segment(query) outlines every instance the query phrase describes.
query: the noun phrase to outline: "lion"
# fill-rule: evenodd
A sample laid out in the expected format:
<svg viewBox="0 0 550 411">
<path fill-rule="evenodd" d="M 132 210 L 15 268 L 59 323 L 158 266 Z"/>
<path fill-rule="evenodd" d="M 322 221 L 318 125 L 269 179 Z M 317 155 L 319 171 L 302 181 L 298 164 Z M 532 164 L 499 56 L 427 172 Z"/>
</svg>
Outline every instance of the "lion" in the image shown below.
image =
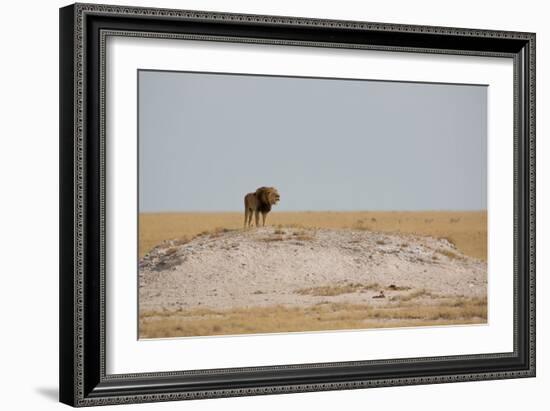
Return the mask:
<svg viewBox="0 0 550 411">
<path fill-rule="evenodd" d="M 256 226 L 257 228 L 259 225 L 259 215 L 261 212 L 263 225 L 264 227 L 267 214 L 271 211 L 272 206 L 276 204 L 280 200 L 280 196 L 276 188 L 272 187 L 260 187 L 255 192 L 246 194 L 244 198 L 245 213 L 244 228 L 252 226 L 252 216 L 254 213 Z"/>
</svg>

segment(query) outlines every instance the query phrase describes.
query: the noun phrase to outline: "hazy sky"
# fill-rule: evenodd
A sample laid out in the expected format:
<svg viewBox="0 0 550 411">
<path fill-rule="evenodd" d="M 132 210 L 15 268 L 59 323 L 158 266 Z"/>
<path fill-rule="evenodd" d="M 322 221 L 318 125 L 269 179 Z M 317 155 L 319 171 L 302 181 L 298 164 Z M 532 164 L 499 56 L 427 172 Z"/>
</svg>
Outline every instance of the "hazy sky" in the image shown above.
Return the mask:
<svg viewBox="0 0 550 411">
<path fill-rule="evenodd" d="M 324 79 L 174 72 L 139 71 L 139 212 L 166 211 L 226 211 L 243 210 L 243 195 L 263 185 L 278 187 L 281 197 L 277 210 L 477 210 L 486 208 L 487 138 L 487 86 Z"/>
</svg>

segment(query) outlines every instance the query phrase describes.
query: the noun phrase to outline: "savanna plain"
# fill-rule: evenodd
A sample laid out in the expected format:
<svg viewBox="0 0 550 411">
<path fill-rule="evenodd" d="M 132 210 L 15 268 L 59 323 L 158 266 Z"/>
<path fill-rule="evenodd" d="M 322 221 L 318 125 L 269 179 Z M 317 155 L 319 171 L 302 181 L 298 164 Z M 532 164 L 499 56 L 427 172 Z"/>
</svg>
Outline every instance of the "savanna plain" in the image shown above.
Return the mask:
<svg viewBox="0 0 550 411">
<path fill-rule="evenodd" d="M 243 214 L 236 212 L 202 213 L 143 213 L 139 216 L 139 338 L 153 338 L 311 331 L 487 323 L 487 211 L 359 212 L 276 212 L 268 214 L 266 227 L 243 229 Z"/>
</svg>

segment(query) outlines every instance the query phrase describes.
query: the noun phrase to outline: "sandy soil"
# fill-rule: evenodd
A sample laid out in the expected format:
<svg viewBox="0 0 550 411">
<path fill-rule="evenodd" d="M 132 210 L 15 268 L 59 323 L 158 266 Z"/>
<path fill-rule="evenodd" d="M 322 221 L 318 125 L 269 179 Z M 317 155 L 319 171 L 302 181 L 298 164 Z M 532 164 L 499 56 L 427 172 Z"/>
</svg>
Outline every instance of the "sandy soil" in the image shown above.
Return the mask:
<svg viewBox="0 0 550 411">
<path fill-rule="evenodd" d="M 248 230 L 226 230 L 200 235 L 188 242 L 166 241 L 153 249 L 140 260 L 139 285 L 140 313 L 202 308 L 224 309 L 281 305 L 303 307 L 325 302 L 339 302 L 378 305 L 413 295 L 418 303 L 429 304 L 439 298 L 458 297 L 485 297 L 487 292 L 487 269 L 486 262 L 465 255 L 447 240 L 407 234 L 395 234 L 353 229 L 307 229 L 284 227 L 268 227 Z"/>
</svg>

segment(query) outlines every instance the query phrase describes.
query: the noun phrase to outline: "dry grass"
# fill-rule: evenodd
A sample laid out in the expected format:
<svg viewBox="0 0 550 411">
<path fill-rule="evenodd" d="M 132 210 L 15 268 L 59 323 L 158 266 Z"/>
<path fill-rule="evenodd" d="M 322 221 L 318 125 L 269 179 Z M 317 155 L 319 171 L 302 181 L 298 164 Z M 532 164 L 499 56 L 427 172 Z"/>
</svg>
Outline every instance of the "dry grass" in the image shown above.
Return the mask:
<svg viewBox="0 0 550 411">
<path fill-rule="evenodd" d="M 421 235 L 428 235 L 439 238 L 446 238 L 464 254 L 486 261 L 487 251 L 487 211 L 469 212 L 352 212 L 278 212 L 274 210 L 267 218 L 267 225 L 284 227 L 305 228 L 350 228 L 392 233 L 407 233 Z M 243 214 L 238 212 L 221 212 L 217 213 L 147 213 L 139 215 L 139 228 L 140 234 L 139 253 L 140 257 L 157 245 L 166 240 L 177 239 L 190 239 L 201 233 L 209 234 L 218 227 L 226 227 L 218 230 L 241 229 L 243 224 Z"/>
<path fill-rule="evenodd" d="M 375 284 L 364 285 L 359 283 L 346 283 L 342 284 L 339 284 L 323 286 L 312 287 L 300 289 L 295 292 L 300 295 L 323 296 L 334 296 L 358 292 L 375 289 L 379 289 L 379 285 L 375 283 Z"/>
<path fill-rule="evenodd" d="M 310 241 L 314 239 L 315 233 L 315 232 L 308 231 L 304 230 L 300 230 L 298 231 L 294 231 L 292 234 L 292 239 L 300 241 Z"/>
<path fill-rule="evenodd" d="M 310 235 L 297 235 L 293 237 L 294 240 L 301 241 L 310 241 L 314 239 L 314 237 Z"/>
<path fill-rule="evenodd" d="M 437 254 L 438 253 L 444 256 L 445 256 L 450 259 L 462 259 L 462 257 L 458 254 L 450 250 L 443 249 L 441 250 L 437 250 Z"/>
<path fill-rule="evenodd" d="M 344 283 L 331 285 L 312 287 L 300 289 L 296 291 L 297 294 L 315 296 L 334 296 L 353 293 L 369 291 L 379 291 L 384 289 L 396 291 L 407 290 L 411 288 L 407 287 L 399 287 L 392 284 L 388 287 L 384 287 L 377 283 L 364 284 L 351 282 L 349 283 Z"/>
<path fill-rule="evenodd" d="M 337 296 L 339 295 L 370 291 L 381 291 L 385 290 L 390 291 L 408 291 L 412 288 L 404 286 L 397 286 L 393 284 L 385 287 L 377 283 L 366 284 L 356 283 L 343 283 L 339 284 L 313 287 L 299 289 L 295 292 L 300 295 L 321 296 Z M 436 299 L 441 297 L 425 289 L 419 289 L 406 294 L 398 294 L 394 295 L 389 299 L 391 301 L 403 303 L 422 298 Z"/>
<path fill-rule="evenodd" d="M 411 287 L 405 286 L 398 286 L 394 284 L 390 284 L 386 289 L 392 291 L 407 291 L 411 289 Z"/>
<path fill-rule="evenodd" d="M 288 240 L 303 241 L 310 241 L 314 239 L 314 236 L 308 234 L 304 231 L 299 232 L 295 232 L 290 235 L 284 236 L 286 232 L 280 229 L 276 229 L 271 236 L 259 239 L 259 241 L 268 242 L 272 242 Z"/>
<path fill-rule="evenodd" d="M 281 236 L 273 236 L 271 237 L 267 237 L 260 239 L 260 241 L 267 242 L 275 242 L 282 241 L 285 239 Z"/>
<path fill-rule="evenodd" d="M 438 296 L 424 289 L 420 289 L 407 294 L 397 295 L 391 297 L 391 301 L 407 302 L 415 299 L 422 298 L 437 298 Z"/>
<path fill-rule="evenodd" d="M 327 302 L 303 308 L 280 306 L 243 308 L 227 310 L 200 309 L 172 312 L 154 312 L 142 313 L 140 317 L 140 338 L 184 337 L 190 336 L 225 335 L 261 333 L 316 331 L 333 330 L 379 328 L 463 324 L 477 324 L 486 323 L 487 315 L 486 299 L 448 299 L 436 304 L 426 305 L 389 304 L 385 306 L 371 306 L 364 304 L 332 303 Z"/>
</svg>

